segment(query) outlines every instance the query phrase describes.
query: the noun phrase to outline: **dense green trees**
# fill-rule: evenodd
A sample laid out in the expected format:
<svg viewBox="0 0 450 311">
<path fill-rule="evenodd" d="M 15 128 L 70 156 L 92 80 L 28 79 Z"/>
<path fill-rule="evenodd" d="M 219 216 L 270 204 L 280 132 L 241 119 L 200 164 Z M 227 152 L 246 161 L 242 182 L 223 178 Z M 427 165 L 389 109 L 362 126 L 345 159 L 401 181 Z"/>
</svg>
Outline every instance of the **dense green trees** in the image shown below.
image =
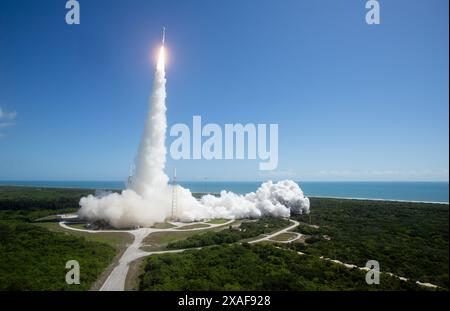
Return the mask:
<svg viewBox="0 0 450 311">
<path fill-rule="evenodd" d="M 113 259 L 116 254 L 116 250 L 107 244 L 87 241 L 83 238 L 73 236 L 68 234 L 53 232 L 31 223 L 38 218 L 57 213 L 73 212 L 77 210 L 80 198 L 92 191 L 10 187 L 0 187 L 0 290 L 88 290 Z M 74 259 L 80 263 L 80 285 L 67 285 L 65 281 L 66 270 L 65 265 L 67 261 Z"/>
<path fill-rule="evenodd" d="M 81 197 L 94 193 L 94 190 L 72 189 L 63 189 L 24 187 L 16 187 L 2 186 L 0 189 L 0 210 L 33 210 L 44 209 L 51 210 L 73 208 L 79 208 L 79 201 Z"/>
<path fill-rule="evenodd" d="M 313 236 L 305 241 L 310 245 L 306 247 L 296 244 L 291 245 L 297 249 L 312 255 L 323 256 L 362 266 L 369 260 L 378 260 L 382 271 L 389 272 L 424 282 L 428 282 L 448 288 L 448 262 L 449 212 L 448 205 L 418 203 L 329 199 L 311 198 L 311 222 L 321 227 L 316 229 L 305 226 L 299 226 L 297 231 Z M 309 222 L 310 215 L 297 216 L 299 221 Z M 322 239 L 323 234 L 329 236 L 330 240 Z"/>
<path fill-rule="evenodd" d="M 202 290 L 406 290 L 410 289 L 417 290 L 424 289 L 411 282 L 404 282 L 386 275 L 381 275 L 380 285 L 367 285 L 365 281 L 365 272 L 358 269 L 348 269 L 342 266 L 311 256 L 299 255 L 295 252 L 270 245 L 233 244 L 209 247 L 199 250 L 192 250 L 174 254 L 155 255 L 148 258 L 145 263 L 144 272 L 140 277 L 140 290 L 185 290 L 189 291 Z"/>
<path fill-rule="evenodd" d="M 0 221 L 0 290 L 87 290 L 116 255 L 113 247 L 100 243 L 89 242 L 82 238 L 74 237 L 66 234 L 51 232 L 45 229 L 31 224 Z M 65 281 L 66 270 L 65 265 L 67 261 L 72 259 L 80 262 L 80 285 L 67 285 Z"/>
</svg>

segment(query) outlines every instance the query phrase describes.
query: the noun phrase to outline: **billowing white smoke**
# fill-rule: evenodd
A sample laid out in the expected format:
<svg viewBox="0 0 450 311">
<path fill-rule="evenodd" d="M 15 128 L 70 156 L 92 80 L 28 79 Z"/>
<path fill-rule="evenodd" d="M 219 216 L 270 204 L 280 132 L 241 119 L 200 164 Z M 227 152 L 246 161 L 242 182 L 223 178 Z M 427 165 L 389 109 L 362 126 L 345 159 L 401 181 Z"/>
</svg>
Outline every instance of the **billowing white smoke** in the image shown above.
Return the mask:
<svg viewBox="0 0 450 311">
<path fill-rule="evenodd" d="M 148 226 L 166 219 L 171 209 L 171 203 L 172 191 L 168 184 L 168 178 L 164 171 L 166 155 L 165 138 L 167 125 L 165 100 L 166 96 L 165 83 L 166 85 L 164 62 L 164 46 L 161 46 L 157 67 L 155 72 L 153 90 L 149 103 L 149 111 L 139 149 L 136 165 L 135 173 L 128 185 L 128 189 L 119 194 L 115 193 L 110 195 L 94 196 L 90 195 L 81 199 L 79 215 L 90 220 L 103 220 L 118 228 L 138 226 Z"/>
<path fill-rule="evenodd" d="M 168 184 L 168 177 L 164 172 L 166 155 L 165 138 L 167 125 L 165 100 L 166 96 L 165 84 L 164 47 L 161 47 L 159 58 L 154 80 L 153 90 L 150 100 L 150 111 L 147 119 L 138 154 L 135 173 L 127 187 L 121 194 L 115 193 L 104 193 L 95 196 L 90 195 L 81 199 L 79 215 L 92 221 L 105 221 L 114 227 L 121 228 L 140 226 L 150 226 L 157 222 L 162 222 L 172 215 L 172 186 Z M 193 221 L 217 218 L 233 219 L 246 218 L 255 218 L 268 215 L 279 217 L 289 217 L 291 213 L 309 213 L 309 201 L 295 182 L 287 180 L 276 183 L 270 181 L 263 183 L 257 191 L 244 195 L 238 195 L 231 192 L 222 191 L 218 197 L 211 195 L 205 195 L 199 200 L 195 199 L 189 190 L 178 185 L 176 190 L 177 200 L 176 218 L 181 221 Z"/>
<path fill-rule="evenodd" d="M 177 219 L 185 222 L 219 218 L 231 219 L 250 218 L 258 218 L 262 216 L 288 217 L 293 213 L 298 214 L 309 213 L 309 200 L 294 181 L 286 180 L 275 183 L 270 181 L 263 183 L 257 191 L 242 196 L 231 192 L 221 191 L 220 196 L 206 195 L 199 200 L 195 199 L 188 189 L 177 186 Z M 82 198 L 80 202 L 81 208 L 79 212 L 80 216 L 93 220 L 103 220 L 118 228 L 141 226 L 150 226 L 156 222 L 162 222 L 171 216 L 171 205 L 172 195 L 171 186 L 166 185 L 157 190 L 148 191 L 145 195 L 141 195 L 130 189 L 125 190 L 120 194 L 116 193 L 100 196 L 90 196 Z"/>
<path fill-rule="evenodd" d="M 143 196 L 151 198 L 162 189 L 167 188 L 168 182 L 168 178 L 164 171 L 166 156 L 165 138 L 167 125 L 165 101 L 166 97 L 164 61 L 164 46 L 162 46 L 154 79 L 153 91 L 150 100 L 149 114 L 146 122 L 143 136 L 140 145 L 138 155 L 136 162 L 135 173 L 128 187 Z"/>
<path fill-rule="evenodd" d="M 239 195 L 232 192 L 222 191 L 218 197 L 209 194 L 202 197 L 194 208 L 186 208 L 183 206 L 178 215 L 183 221 L 193 221 L 203 219 L 223 218 L 228 219 L 251 218 L 258 218 L 264 216 L 289 217 L 291 212 L 296 214 L 309 213 L 309 199 L 305 197 L 298 185 L 294 181 L 286 180 L 275 183 L 271 181 L 266 182 L 261 185 L 256 192 L 252 192 L 245 195 Z"/>
</svg>

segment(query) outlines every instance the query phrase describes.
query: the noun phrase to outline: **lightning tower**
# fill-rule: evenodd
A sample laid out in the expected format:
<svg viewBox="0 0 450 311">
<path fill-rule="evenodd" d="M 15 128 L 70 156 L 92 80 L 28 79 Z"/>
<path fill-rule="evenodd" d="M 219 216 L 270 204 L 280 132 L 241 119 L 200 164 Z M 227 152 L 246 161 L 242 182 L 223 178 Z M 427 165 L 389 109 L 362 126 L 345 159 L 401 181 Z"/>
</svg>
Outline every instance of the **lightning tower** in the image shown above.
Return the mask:
<svg viewBox="0 0 450 311">
<path fill-rule="evenodd" d="M 175 216 L 177 212 L 177 191 L 176 172 L 176 168 L 174 168 L 174 172 L 172 182 L 172 207 L 171 220 L 175 220 Z"/>
</svg>

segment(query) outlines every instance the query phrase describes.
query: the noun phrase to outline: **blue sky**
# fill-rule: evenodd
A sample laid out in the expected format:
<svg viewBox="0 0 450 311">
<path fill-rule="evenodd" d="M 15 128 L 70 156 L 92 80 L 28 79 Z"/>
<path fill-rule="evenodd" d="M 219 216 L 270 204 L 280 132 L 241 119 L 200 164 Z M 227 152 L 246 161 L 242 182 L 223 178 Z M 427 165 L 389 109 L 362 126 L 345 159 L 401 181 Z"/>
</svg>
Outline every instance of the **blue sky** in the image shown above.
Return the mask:
<svg viewBox="0 0 450 311">
<path fill-rule="evenodd" d="M 191 124 L 193 115 L 201 115 L 205 123 L 279 123 L 279 166 L 275 172 L 260 172 L 256 160 L 167 160 L 168 173 L 176 165 L 180 180 L 256 180 L 289 178 L 303 180 L 448 180 L 449 137 L 448 44 L 448 0 L 397 0 L 381 1 L 381 25 L 370 26 L 365 23 L 365 0 L 329 0 L 161 1 L 135 0 L 129 1 L 81 0 L 81 25 L 65 25 L 65 0 L 27 1 L 1 0 L 0 5 L 0 175 L 0 179 L 59 180 L 124 180 L 136 152 L 143 128 L 153 76 L 155 57 L 163 24 L 167 27 L 166 42 L 169 54 L 167 68 L 167 98 L 169 126 L 180 122 Z"/>
</svg>

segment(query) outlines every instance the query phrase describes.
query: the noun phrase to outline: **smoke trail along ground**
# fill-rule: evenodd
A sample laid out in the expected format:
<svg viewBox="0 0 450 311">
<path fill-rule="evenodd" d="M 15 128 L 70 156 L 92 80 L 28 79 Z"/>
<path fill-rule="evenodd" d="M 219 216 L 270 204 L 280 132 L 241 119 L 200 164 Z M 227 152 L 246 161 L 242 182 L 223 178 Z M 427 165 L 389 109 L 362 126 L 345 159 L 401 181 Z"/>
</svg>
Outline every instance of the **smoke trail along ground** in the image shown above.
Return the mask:
<svg viewBox="0 0 450 311">
<path fill-rule="evenodd" d="M 153 89 L 149 103 L 149 111 L 136 160 L 135 172 L 123 193 L 105 193 L 83 197 L 80 201 L 81 208 L 78 212 L 81 217 L 91 221 L 103 221 L 117 228 L 125 228 L 139 226 L 150 226 L 157 222 L 161 222 L 171 216 L 172 206 L 172 186 L 168 184 L 168 177 L 164 172 L 166 156 L 165 140 L 167 125 L 166 115 L 165 62 L 164 46 L 161 46 L 154 78 Z M 211 195 L 205 195 L 199 200 L 195 199 L 189 190 L 176 185 L 177 201 L 176 218 L 181 221 L 193 221 L 217 218 L 233 219 L 246 218 L 255 218 L 268 215 L 279 217 L 289 217 L 291 213 L 309 213 L 309 201 L 295 182 L 287 180 L 276 183 L 269 182 L 263 183 L 257 191 L 244 195 L 238 195 L 231 192 L 222 191 L 218 197 Z"/>
</svg>

